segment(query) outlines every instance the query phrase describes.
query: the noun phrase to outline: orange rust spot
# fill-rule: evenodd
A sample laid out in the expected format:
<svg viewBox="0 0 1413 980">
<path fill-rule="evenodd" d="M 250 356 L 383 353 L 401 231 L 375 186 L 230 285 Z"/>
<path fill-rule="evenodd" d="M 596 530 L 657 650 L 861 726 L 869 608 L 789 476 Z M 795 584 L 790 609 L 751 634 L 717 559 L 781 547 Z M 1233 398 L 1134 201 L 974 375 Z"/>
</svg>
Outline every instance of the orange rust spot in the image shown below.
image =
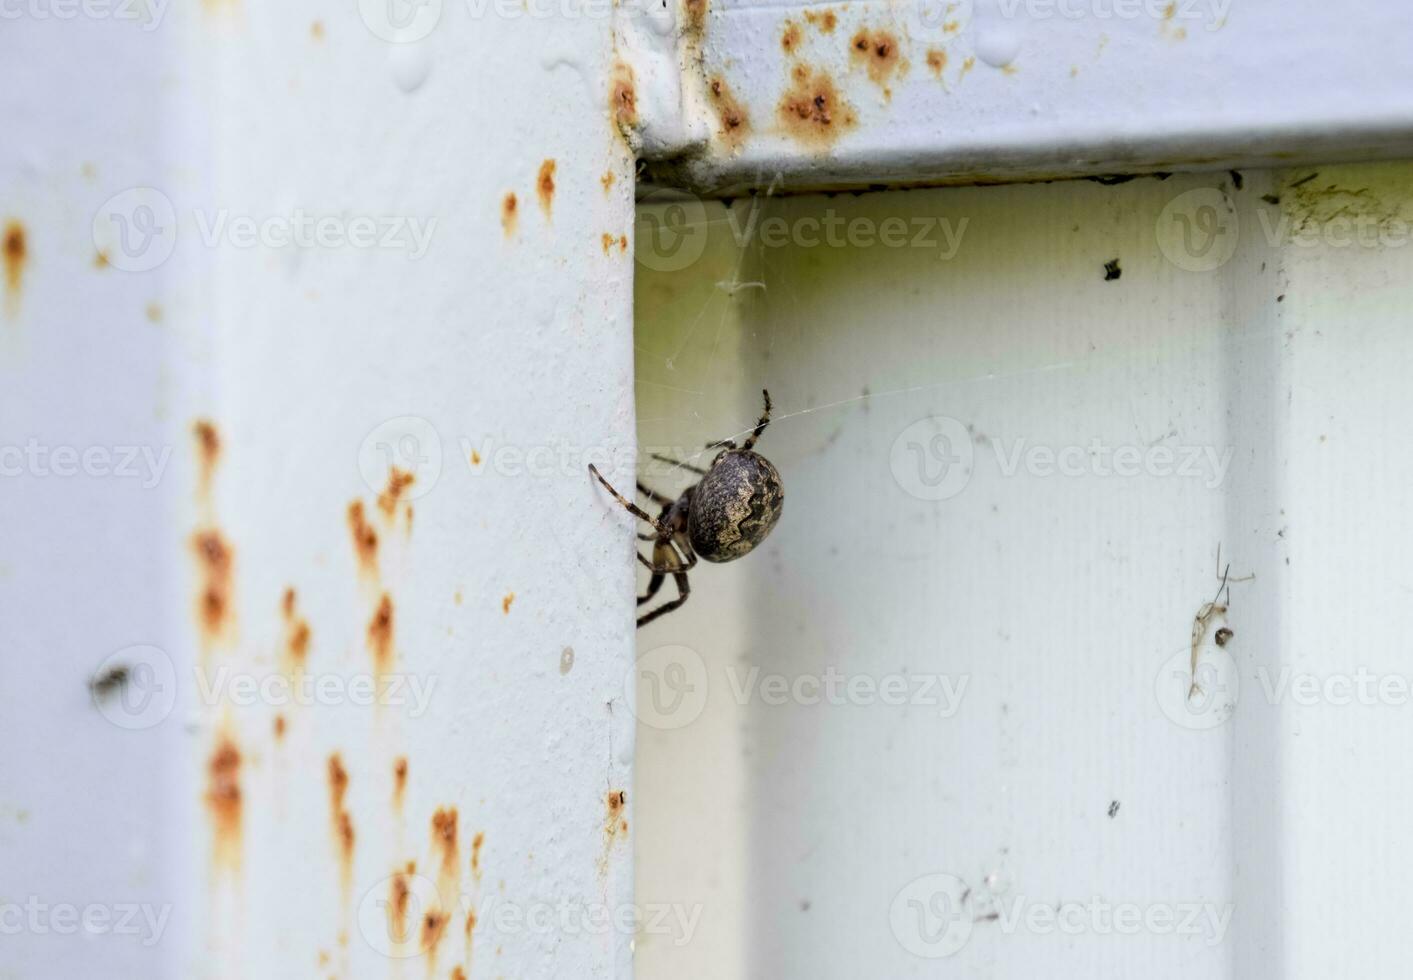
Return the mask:
<svg viewBox="0 0 1413 980">
<path fill-rule="evenodd" d="M 536 183 L 537 195 L 542 209 L 547 217 L 551 215 L 554 194 L 556 189 L 555 180 L 556 162 L 552 159 L 545 159 L 539 168 Z"/>
<path fill-rule="evenodd" d="M 203 495 L 209 493 L 212 478 L 221 453 L 221 438 L 215 425 L 209 419 L 198 419 L 193 424 L 192 431 L 197 444 L 200 473 L 200 490 Z"/>
<path fill-rule="evenodd" d="M 473 465 L 480 465 L 481 459 L 479 452 L 473 449 L 470 455 L 470 460 Z"/>
<path fill-rule="evenodd" d="M 966 75 L 975 65 L 975 56 L 968 56 L 963 62 L 961 70 L 959 74 L 959 78 Z"/>
<path fill-rule="evenodd" d="M 394 609 L 390 594 L 384 591 L 367 628 L 367 638 L 369 647 L 374 656 L 375 664 L 380 671 L 391 665 L 393 654 L 394 622 Z"/>
<path fill-rule="evenodd" d="M 387 486 L 378 498 L 378 505 L 386 518 L 390 521 L 394 519 L 400 498 L 404 491 L 415 482 L 415 476 L 409 472 L 400 469 L 396 467 L 390 467 Z"/>
<path fill-rule="evenodd" d="M 617 180 L 612 170 L 606 170 L 600 179 L 600 182 L 606 194 L 610 192 L 612 187 Z"/>
<path fill-rule="evenodd" d="M 161 322 L 163 315 L 163 308 L 158 304 L 154 302 L 148 304 L 145 310 L 146 317 L 151 322 L 155 324 Z"/>
<path fill-rule="evenodd" d="M 330 796 L 331 821 L 341 861 L 341 880 L 346 893 L 352 878 L 352 865 L 355 835 L 351 817 L 345 806 L 349 777 L 339 754 L 334 752 L 329 758 L 327 767 Z"/>
<path fill-rule="evenodd" d="M 322 40 L 325 35 L 324 23 L 320 20 L 314 20 L 310 26 L 310 33 L 312 38 L 317 41 Z"/>
<path fill-rule="evenodd" d="M 473 933 L 478 922 L 477 912 L 473 909 L 468 909 L 465 922 L 465 933 L 469 941 Z"/>
<path fill-rule="evenodd" d="M 510 592 L 505 595 L 502 600 L 502 605 L 503 613 L 508 615 L 511 606 L 515 598 L 515 592 Z"/>
<path fill-rule="evenodd" d="M 894 74 L 906 69 L 906 65 L 901 59 L 901 50 L 896 36 L 886 31 L 871 31 L 861 28 L 850 41 L 851 61 L 864 64 L 872 81 L 881 85 L 887 84 Z"/>
<path fill-rule="evenodd" d="M 442 852 L 442 869 L 454 869 L 458 862 L 458 810 L 454 808 L 437 808 L 432 819 L 433 842 Z"/>
<path fill-rule="evenodd" d="M 434 954 L 436 947 L 440 941 L 449 917 L 442 911 L 434 909 L 429 911 L 424 915 L 421 939 L 421 948 Z M 429 964 L 429 974 L 433 971 L 434 961 Z"/>
<path fill-rule="evenodd" d="M 393 802 L 395 807 L 401 809 L 405 793 L 408 775 L 408 759 L 404 756 L 397 758 L 394 762 L 394 787 Z"/>
<path fill-rule="evenodd" d="M 214 828 L 213 856 L 217 864 L 230 868 L 236 867 L 240 862 L 242 826 L 242 793 L 240 783 L 241 753 L 232 738 L 226 733 L 219 738 L 208 764 L 208 784 L 206 802 L 212 816 Z"/>
<path fill-rule="evenodd" d="M 802 39 L 802 31 L 799 23 L 786 19 L 781 39 L 781 47 L 788 54 L 793 53 L 798 47 Z"/>
<path fill-rule="evenodd" d="M 198 593 L 197 616 L 203 638 L 208 646 L 226 637 L 231 624 L 232 608 L 233 551 L 218 529 L 208 528 L 195 532 L 190 542 L 198 562 L 201 582 Z"/>
<path fill-rule="evenodd" d="M 453 969 L 451 976 L 451 980 L 466 980 L 466 973 L 459 965 Z"/>
<path fill-rule="evenodd" d="M 348 504 L 347 519 L 361 570 L 365 573 L 376 575 L 377 567 L 378 536 L 376 531 L 367 520 L 363 503 L 359 499 Z"/>
<path fill-rule="evenodd" d="M 388 906 L 389 935 L 395 943 L 404 943 L 408 937 L 408 926 L 407 915 L 411 896 L 410 879 L 414 876 L 416 868 L 415 862 L 409 860 L 404 868 L 395 870 L 391 880 L 390 889 L 391 894 Z"/>
<path fill-rule="evenodd" d="M 603 233 L 601 237 L 601 243 L 604 254 L 607 255 L 611 254 L 612 249 L 615 243 L 615 236 L 610 233 Z"/>
<path fill-rule="evenodd" d="M 843 131 L 856 125 L 856 118 L 852 108 L 840 96 L 833 80 L 827 72 L 799 64 L 792 73 L 793 86 L 784 93 L 778 107 L 779 116 L 787 132 L 798 141 L 821 148 L 828 148 Z"/>
<path fill-rule="evenodd" d="M 275 740 L 282 740 L 285 734 L 287 726 L 285 717 L 282 715 L 276 715 L 273 722 L 273 729 Z"/>
<path fill-rule="evenodd" d="M 616 126 L 621 135 L 626 135 L 628 130 L 636 126 L 639 118 L 636 103 L 635 75 L 630 67 L 620 62 L 615 66 L 610 98 L 610 109 Z"/>
<path fill-rule="evenodd" d="M 620 253 L 626 253 L 629 245 L 628 239 L 626 235 L 620 235 L 618 241 L 618 245 Z"/>
<path fill-rule="evenodd" d="M 294 587 L 287 587 L 281 599 L 281 612 L 286 624 L 285 659 L 287 667 L 294 670 L 302 668 L 307 659 L 311 638 L 311 632 L 308 622 L 297 613 L 297 599 Z"/>
<path fill-rule="evenodd" d="M 822 12 L 818 12 L 811 10 L 806 10 L 804 16 L 807 22 L 818 29 L 821 33 L 828 34 L 832 33 L 837 25 L 837 16 L 833 10 L 826 10 Z"/>
<path fill-rule="evenodd" d="M 684 0 L 686 15 L 687 30 L 690 34 L 699 35 L 705 31 L 706 19 L 709 8 L 709 0 Z"/>
<path fill-rule="evenodd" d="M 932 48 L 927 51 L 926 62 L 929 68 L 936 77 L 941 77 L 947 63 L 947 53 L 940 49 Z"/>
<path fill-rule="evenodd" d="M 27 233 L 24 226 L 18 220 L 11 220 L 6 223 L 0 253 L 2 253 L 5 272 L 7 310 L 12 314 L 17 311 L 22 282 L 23 273 L 28 257 Z"/>
<path fill-rule="evenodd" d="M 719 75 L 711 79 L 708 86 L 709 93 L 720 122 L 718 133 L 721 139 L 733 149 L 738 149 L 749 132 L 749 119 L 744 107 L 735 96 L 725 79 Z"/>
<path fill-rule="evenodd" d="M 94 268 L 101 269 L 107 268 L 110 264 L 110 260 L 105 251 L 100 250 L 96 252 L 93 262 Z"/>
<path fill-rule="evenodd" d="M 478 882 L 481 877 L 480 855 L 484 842 L 485 836 L 484 832 L 478 832 L 474 835 L 472 843 L 471 869 Z"/>
<path fill-rule="evenodd" d="M 1175 16 L 1177 9 L 1177 2 L 1172 2 L 1165 8 L 1163 18 L 1165 20 L 1170 20 Z"/>
<path fill-rule="evenodd" d="M 501 220 L 503 231 L 506 237 L 513 237 L 516 231 L 518 219 L 518 200 L 515 192 L 507 192 L 502 200 L 501 211 Z"/>
</svg>

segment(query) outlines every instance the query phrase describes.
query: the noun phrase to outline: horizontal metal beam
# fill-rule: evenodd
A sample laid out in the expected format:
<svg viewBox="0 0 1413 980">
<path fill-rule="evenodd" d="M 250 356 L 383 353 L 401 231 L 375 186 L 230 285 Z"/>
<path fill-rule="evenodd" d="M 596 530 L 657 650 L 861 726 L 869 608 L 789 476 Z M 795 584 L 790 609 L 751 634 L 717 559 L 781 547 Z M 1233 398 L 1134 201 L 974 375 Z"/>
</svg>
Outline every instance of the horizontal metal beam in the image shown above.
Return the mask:
<svg viewBox="0 0 1413 980">
<path fill-rule="evenodd" d="M 641 149 L 653 181 L 725 197 L 773 185 L 784 190 L 969 183 L 1413 156 L 1413 62 L 1404 51 L 1413 31 L 1413 8 L 1393 3 L 1370 4 L 1356 16 L 1340 5 L 1310 0 L 926 0 L 909 3 L 796 4 L 717 0 L 705 14 L 688 6 L 671 38 L 643 17 L 621 14 L 620 37 L 656 37 L 659 48 L 674 46 L 683 81 L 668 113 L 641 117 Z"/>
</svg>

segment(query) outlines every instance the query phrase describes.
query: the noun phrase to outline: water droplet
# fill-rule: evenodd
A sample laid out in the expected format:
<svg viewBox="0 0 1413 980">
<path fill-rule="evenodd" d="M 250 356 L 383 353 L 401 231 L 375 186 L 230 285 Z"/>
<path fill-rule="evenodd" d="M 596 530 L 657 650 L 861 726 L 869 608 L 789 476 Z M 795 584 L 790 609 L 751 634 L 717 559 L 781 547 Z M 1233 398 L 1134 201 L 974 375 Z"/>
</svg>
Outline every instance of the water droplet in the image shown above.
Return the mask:
<svg viewBox="0 0 1413 980">
<path fill-rule="evenodd" d="M 975 47 L 976 56 L 985 63 L 996 68 L 1002 68 L 1013 62 L 1020 53 L 1021 41 L 1019 35 L 1009 28 L 997 26 L 989 26 L 977 36 Z"/>
<path fill-rule="evenodd" d="M 410 93 L 416 90 L 425 82 L 431 67 L 431 55 L 429 47 L 424 43 L 391 44 L 389 54 L 389 65 L 397 85 L 405 92 Z"/>
</svg>

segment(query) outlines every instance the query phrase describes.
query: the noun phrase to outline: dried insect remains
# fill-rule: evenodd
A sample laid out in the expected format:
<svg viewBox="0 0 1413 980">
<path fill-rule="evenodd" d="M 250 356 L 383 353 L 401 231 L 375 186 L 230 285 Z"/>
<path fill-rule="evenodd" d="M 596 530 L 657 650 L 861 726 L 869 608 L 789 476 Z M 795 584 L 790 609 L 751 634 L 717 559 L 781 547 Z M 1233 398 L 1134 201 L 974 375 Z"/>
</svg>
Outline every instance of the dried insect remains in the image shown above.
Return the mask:
<svg viewBox="0 0 1413 980">
<path fill-rule="evenodd" d="M 713 563 L 733 561 L 752 551 L 770 532 L 779 520 L 783 504 L 783 490 L 778 472 L 772 464 L 753 449 L 769 422 L 772 405 L 768 391 L 763 390 L 764 410 L 752 432 L 739 448 L 731 439 L 708 444 L 707 448 L 722 448 L 706 469 L 662 457 L 654 457 L 700 474 L 701 478 L 675 499 L 637 483 L 638 491 L 663 508 L 656 519 L 615 490 L 591 463 L 588 469 L 625 509 L 653 527 L 653 534 L 639 534 L 640 540 L 653 542 L 651 561 L 639 553 L 638 560 L 650 570 L 651 577 L 645 594 L 637 598 L 640 606 L 652 600 L 671 573 L 680 595 L 638 618 L 639 627 L 683 605 L 690 594 L 687 572 L 695 566 L 698 557 Z"/>
</svg>

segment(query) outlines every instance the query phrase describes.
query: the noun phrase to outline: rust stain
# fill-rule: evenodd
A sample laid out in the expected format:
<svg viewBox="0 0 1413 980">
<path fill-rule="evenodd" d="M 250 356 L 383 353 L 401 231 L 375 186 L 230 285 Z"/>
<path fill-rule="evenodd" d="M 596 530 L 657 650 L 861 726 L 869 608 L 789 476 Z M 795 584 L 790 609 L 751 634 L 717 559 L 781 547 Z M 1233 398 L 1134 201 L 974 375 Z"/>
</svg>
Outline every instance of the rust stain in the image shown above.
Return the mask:
<svg viewBox="0 0 1413 980">
<path fill-rule="evenodd" d="M 221 734 L 208 763 L 208 785 L 206 801 L 213 823 L 213 859 L 218 866 L 230 869 L 239 868 L 242 846 L 242 809 L 243 801 L 240 780 L 242 757 L 237 745 L 229 734 Z"/>
<path fill-rule="evenodd" d="M 547 218 L 551 215 L 554 194 L 556 188 L 554 176 L 556 169 L 556 161 L 552 159 L 546 159 L 542 163 L 538 171 L 536 183 L 537 194 L 541 207 Z"/>
<path fill-rule="evenodd" d="M 968 56 L 964 61 L 959 75 L 959 79 L 964 76 L 974 68 L 975 64 L 975 56 Z"/>
<path fill-rule="evenodd" d="M 473 465 L 480 465 L 482 459 L 479 452 L 473 449 L 470 455 L 470 460 Z"/>
<path fill-rule="evenodd" d="M 377 607 L 367 627 L 367 637 L 369 648 L 373 655 L 376 668 L 381 672 L 391 665 L 393 657 L 394 623 L 394 608 L 390 594 L 385 592 L 381 596 Z"/>
<path fill-rule="evenodd" d="M 482 873 L 480 860 L 482 848 L 484 844 L 485 836 L 484 832 L 479 831 L 473 836 L 471 859 L 470 864 L 473 875 L 479 883 Z"/>
<path fill-rule="evenodd" d="M 287 725 L 285 717 L 281 714 L 277 714 L 274 719 L 273 724 L 273 731 L 275 739 L 278 741 L 283 739 L 286 733 Z"/>
<path fill-rule="evenodd" d="M 307 621 L 297 611 L 297 594 L 292 586 L 286 588 L 281 601 L 281 611 L 285 624 L 285 639 L 284 656 L 286 668 L 292 672 L 302 669 L 307 660 L 311 637 L 311 630 Z"/>
<path fill-rule="evenodd" d="M 636 86 L 634 73 L 628 65 L 620 62 L 615 65 L 610 96 L 610 109 L 616 128 L 620 134 L 626 136 L 627 131 L 637 126 L 639 119 L 636 101 Z"/>
<path fill-rule="evenodd" d="M 229 637 L 233 619 L 232 583 L 233 579 L 233 550 L 219 530 L 211 527 L 197 531 L 192 537 L 191 545 L 197 559 L 200 576 L 196 614 L 205 647 L 209 649 Z"/>
<path fill-rule="evenodd" d="M 467 908 L 464 924 L 465 954 L 465 968 L 457 967 L 453 974 L 453 980 L 465 980 L 471 970 L 474 959 L 474 932 L 479 920 L 475 907 Z"/>
<path fill-rule="evenodd" d="M 199 464 L 199 489 L 203 498 L 208 497 L 216 467 L 220 459 L 222 444 L 218 429 L 209 419 L 198 419 L 193 424 L 192 431 L 196 441 Z"/>
<path fill-rule="evenodd" d="M 5 273 L 7 314 L 13 316 L 18 312 L 22 286 L 23 275 L 28 259 L 28 241 L 26 229 L 22 223 L 13 219 L 6 222 L 4 233 L 3 244 L 0 249 L 3 254 L 3 261 Z"/>
<path fill-rule="evenodd" d="M 904 73 L 908 65 L 901 59 L 901 50 L 896 36 L 889 32 L 860 29 L 850 41 L 851 59 L 856 65 L 863 64 L 867 69 L 870 79 L 881 86 L 886 86 L 896 74 Z"/>
<path fill-rule="evenodd" d="M 736 97 L 723 77 L 717 76 L 710 80 L 708 89 L 720 123 L 718 134 L 723 141 L 734 150 L 741 146 L 749 132 L 749 119 L 744 107 Z"/>
<path fill-rule="evenodd" d="M 943 50 L 935 48 L 931 48 L 927 51 L 926 62 L 929 68 L 936 77 L 941 78 L 947 63 L 947 53 Z"/>
<path fill-rule="evenodd" d="M 616 180 L 616 178 L 612 170 L 606 170 L 600 179 L 601 184 L 606 195 L 610 192 Z"/>
<path fill-rule="evenodd" d="M 100 250 L 95 253 L 93 264 L 96 269 L 103 269 L 109 267 L 110 261 L 106 252 Z"/>
<path fill-rule="evenodd" d="M 148 304 L 145 310 L 145 314 L 149 322 L 156 324 L 161 322 L 163 318 L 163 309 L 158 303 L 153 302 Z"/>
<path fill-rule="evenodd" d="M 513 237 L 516 231 L 518 220 L 518 200 L 515 192 L 507 192 L 502 200 L 501 209 L 501 221 L 504 234 L 507 238 Z"/>
<path fill-rule="evenodd" d="M 817 11 L 811 10 L 806 10 L 804 16 L 807 22 L 818 29 L 822 34 L 831 34 L 837 26 L 837 14 L 832 10 Z"/>
<path fill-rule="evenodd" d="M 393 804 L 396 809 L 401 810 L 404 800 L 408 774 L 408 759 L 404 756 L 396 759 L 393 766 L 394 776 Z"/>
<path fill-rule="evenodd" d="M 603 233 L 601 237 L 601 243 L 604 255 L 610 255 L 616 241 L 615 236 L 611 233 Z"/>
<path fill-rule="evenodd" d="M 438 909 L 427 910 L 423 918 L 421 937 L 421 949 L 427 952 L 429 956 L 427 973 L 430 977 L 436 970 L 437 948 L 450 918 L 447 914 Z"/>
<path fill-rule="evenodd" d="M 787 19 L 784 24 L 781 40 L 781 48 L 788 54 L 793 54 L 801 42 L 803 34 L 801 27 L 797 22 Z"/>
<path fill-rule="evenodd" d="M 454 968 L 451 974 L 451 980 L 466 980 L 467 975 L 460 965 Z"/>
<path fill-rule="evenodd" d="M 606 799 L 605 833 L 610 845 L 620 832 L 626 834 L 628 827 L 626 820 L 623 816 L 627 804 L 626 791 L 616 790 L 608 792 Z"/>
<path fill-rule="evenodd" d="M 395 944 L 403 944 L 408 938 L 408 920 L 407 916 L 411 895 L 410 880 L 416 873 L 416 861 L 409 861 L 403 868 L 395 870 L 390 883 L 390 900 L 388 904 L 388 913 L 389 935 Z"/>
<path fill-rule="evenodd" d="M 434 848 L 441 852 L 441 872 L 455 874 L 459 860 L 458 827 L 459 820 L 458 809 L 452 808 L 438 808 L 432 816 L 432 836 Z"/>
<path fill-rule="evenodd" d="M 330 798 L 330 810 L 334 836 L 340 859 L 341 882 L 346 900 L 351 887 L 353 854 L 355 842 L 355 834 L 351 816 L 345 806 L 349 778 L 339 753 L 334 753 L 329 757 L 327 767 Z"/>
<path fill-rule="evenodd" d="M 387 520 L 391 522 L 395 520 L 398 505 L 402 495 L 415 481 L 415 476 L 411 473 L 392 466 L 389 472 L 387 487 L 378 497 L 378 505 Z M 406 507 L 409 526 L 411 522 L 411 507 L 409 503 Z"/>
<path fill-rule="evenodd" d="M 825 150 L 834 143 L 843 131 L 853 127 L 857 122 L 853 109 L 842 99 L 832 78 L 827 72 L 798 64 L 791 73 L 793 85 L 783 95 L 778 107 L 778 112 L 787 133 L 800 142 Z"/>
<path fill-rule="evenodd" d="M 689 34 L 698 35 L 704 33 L 706 26 L 706 20 L 709 9 L 709 0 L 684 0 L 686 15 L 687 30 Z"/>
<path fill-rule="evenodd" d="M 367 519 L 364 506 L 361 500 L 355 500 L 348 505 L 347 519 L 361 571 L 365 574 L 376 577 L 377 573 L 378 543 L 378 534 Z"/>
<path fill-rule="evenodd" d="M 310 26 L 310 34 L 312 39 L 316 41 L 321 41 L 325 36 L 325 28 L 322 21 L 315 19 Z"/>
<path fill-rule="evenodd" d="M 515 598 L 515 592 L 510 592 L 505 595 L 502 600 L 502 605 L 503 613 L 507 615 Z"/>
</svg>

